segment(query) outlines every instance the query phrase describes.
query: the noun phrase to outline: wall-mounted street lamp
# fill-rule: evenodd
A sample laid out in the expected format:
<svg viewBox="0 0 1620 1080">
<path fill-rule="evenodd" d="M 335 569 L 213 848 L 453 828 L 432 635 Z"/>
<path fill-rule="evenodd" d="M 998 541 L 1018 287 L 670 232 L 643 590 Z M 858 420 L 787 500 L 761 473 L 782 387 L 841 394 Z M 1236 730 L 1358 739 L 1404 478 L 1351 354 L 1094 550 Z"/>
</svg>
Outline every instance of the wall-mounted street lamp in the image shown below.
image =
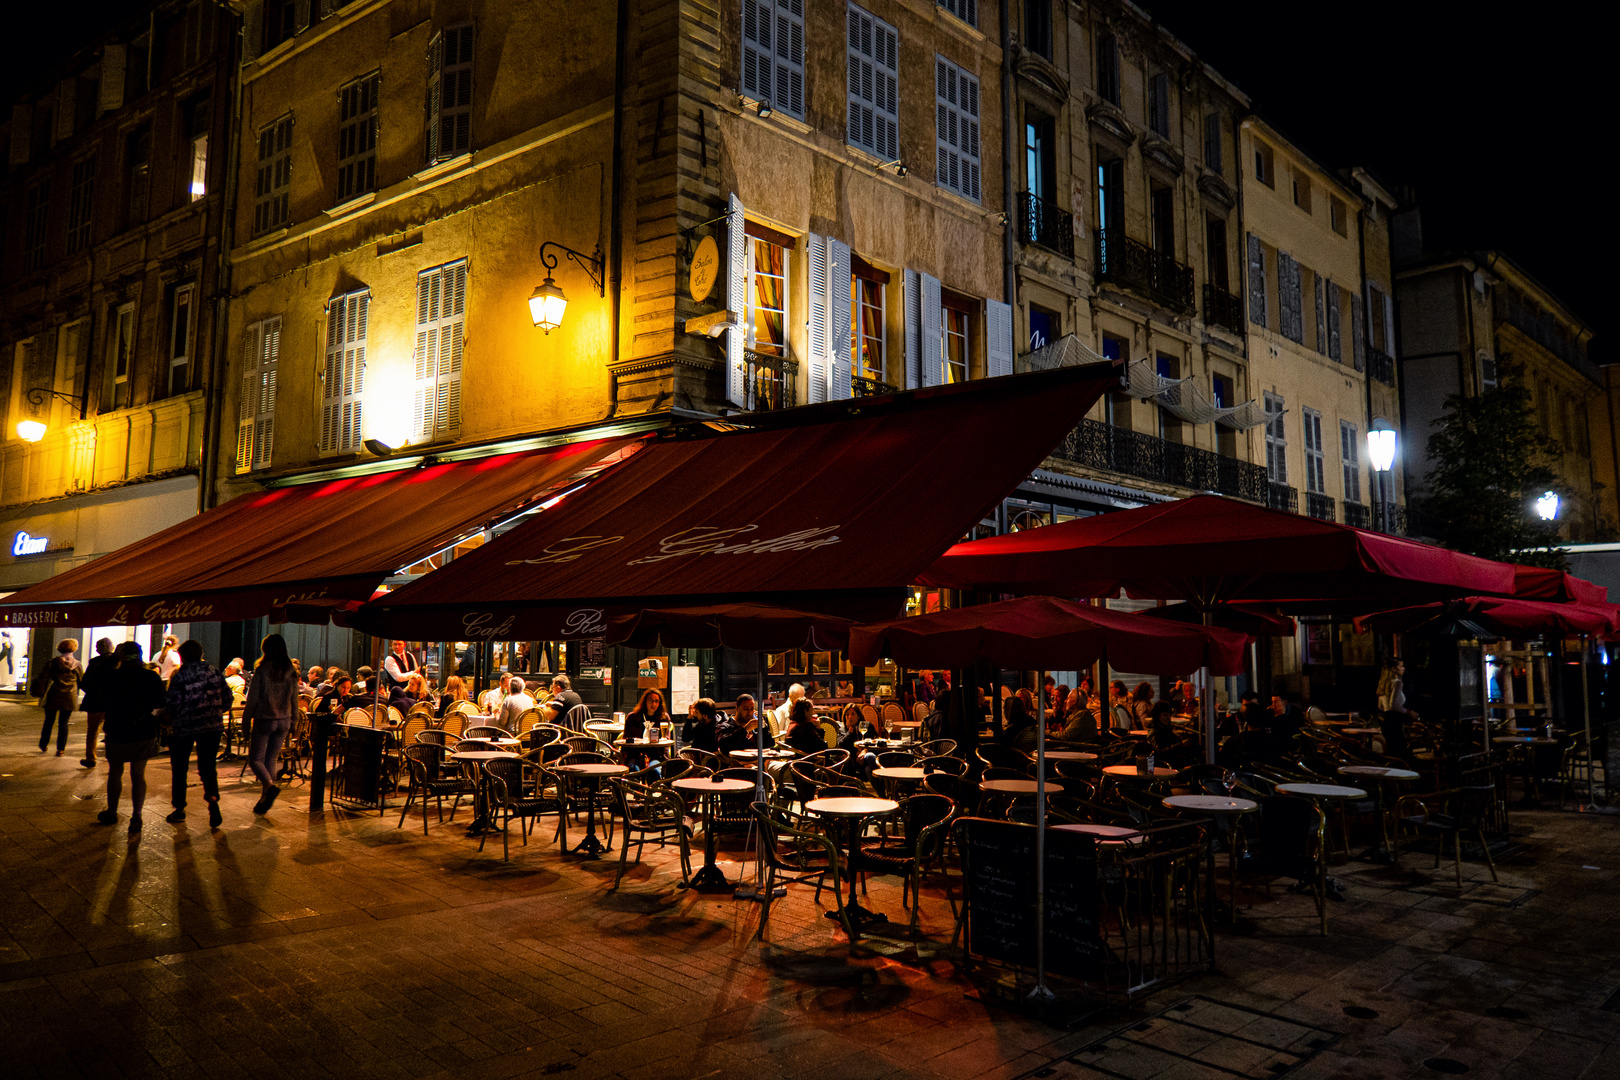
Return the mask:
<svg viewBox="0 0 1620 1080">
<path fill-rule="evenodd" d="M 1398 433 L 1384 421 L 1376 420 L 1367 437 L 1369 463 L 1375 472 L 1387 472 L 1392 469 L 1398 442 Z"/>
<path fill-rule="evenodd" d="M 26 398 L 30 405 L 37 407 L 44 406 L 47 397 L 57 398 L 79 409 L 82 417 L 86 404 L 87 396 L 83 399 L 77 396 L 54 390 L 37 387 L 27 391 Z M 26 419 L 18 422 L 15 430 L 18 438 L 29 443 L 39 443 L 47 432 L 47 425 L 40 420 Z"/>
<path fill-rule="evenodd" d="M 534 325 L 547 333 L 561 324 L 568 302 L 567 296 L 555 282 L 550 272 L 556 269 L 558 262 L 557 255 L 545 253 L 548 247 L 557 249 L 582 267 L 598 289 L 599 296 L 604 294 L 603 276 L 605 262 L 599 245 L 593 255 L 589 256 L 548 240 L 540 246 L 540 259 L 549 271 L 541 285 L 537 286 L 528 301 Z"/>
<path fill-rule="evenodd" d="M 1538 515 L 1543 521 L 1551 521 L 1556 520 L 1560 509 L 1560 498 L 1556 492 L 1546 491 L 1535 500 L 1535 508 Z"/>
</svg>

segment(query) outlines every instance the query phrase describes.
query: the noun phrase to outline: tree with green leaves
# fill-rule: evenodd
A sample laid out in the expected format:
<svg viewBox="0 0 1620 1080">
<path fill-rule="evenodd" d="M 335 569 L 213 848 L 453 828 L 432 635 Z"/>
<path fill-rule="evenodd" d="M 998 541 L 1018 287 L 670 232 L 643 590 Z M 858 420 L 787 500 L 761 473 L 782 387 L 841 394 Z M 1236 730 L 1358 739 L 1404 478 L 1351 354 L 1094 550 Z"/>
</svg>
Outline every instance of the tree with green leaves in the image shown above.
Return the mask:
<svg viewBox="0 0 1620 1080">
<path fill-rule="evenodd" d="M 1559 443 L 1538 430 L 1522 367 L 1504 358 L 1498 363 L 1498 384 L 1477 396 L 1450 395 L 1428 443 L 1432 468 L 1427 477 L 1428 494 L 1423 507 L 1439 521 L 1447 548 L 1498 560 L 1565 569 L 1565 554 L 1559 547 L 1559 521 L 1544 521 L 1535 510 L 1535 500 L 1548 490 L 1557 493 L 1567 506 L 1572 494 L 1551 466 L 1562 451 Z"/>
</svg>

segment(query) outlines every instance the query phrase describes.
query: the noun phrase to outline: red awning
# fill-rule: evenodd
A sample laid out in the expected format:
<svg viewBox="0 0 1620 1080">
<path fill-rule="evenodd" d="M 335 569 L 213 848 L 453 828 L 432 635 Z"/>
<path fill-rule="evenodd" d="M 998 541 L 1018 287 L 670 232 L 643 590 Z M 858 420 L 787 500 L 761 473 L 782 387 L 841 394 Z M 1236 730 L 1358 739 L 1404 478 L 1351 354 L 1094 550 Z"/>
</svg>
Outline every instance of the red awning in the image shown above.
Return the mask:
<svg viewBox="0 0 1620 1080">
<path fill-rule="evenodd" d="M 1250 636 L 1293 636 L 1297 627 L 1294 619 L 1276 612 L 1272 605 L 1254 604 L 1219 604 L 1210 610 L 1211 625 L 1240 632 Z M 1144 609 L 1138 613 L 1146 617 L 1164 619 L 1190 624 L 1202 625 L 1203 613 L 1193 604 L 1173 603 L 1164 606 Z"/>
<path fill-rule="evenodd" d="M 1191 625 L 1041 596 L 1033 596 L 851 628 L 850 652 L 853 663 L 870 665 L 886 657 L 907 668 L 969 668 L 982 659 L 1005 669 L 1082 670 L 1106 655 L 1110 665 L 1123 670 L 1181 676 L 1206 666 L 1217 676 L 1243 672 L 1243 652 L 1250 639 L 1237 631 Z"/>
<path fill-rule="evenodd" d="M 612 619 L 605 637 L 609 643 L 649 648 L 659 645 L 682 648 L 732 648 L 747 651 L 781 651 L 792 648 L 816 652 L 843 651 L 848 647 L 850 620 L 757 604 L 742 603 L 659 609 L 645 609 Z"/>
<path fill-rule="evenodd" d="M 1608 602 L 1607 588 L 1560 570 L 1514 564 L 1514 583 L 1512 595 L 1518 598 L 1603 604 Z"/>
<path fill-rule="evenodd" d="M 958 588 L 975 587 L 1064 596 L 1102 596 L 1122 586 L 1135 597 L 1186 600 L 1203 606 L 1240 601 L 1286 602 L 1294 609 L 1313 599 L 1370 609 L 1482 593 L 1511 593 L 1514 567 L 1410 540 L 1272 510 L 1217 496 L 1195 497 L 1046 526 L 956 545 L 919 577 L 923 584 Z"/>
<path fill-rule="evenodd" d="M 633 452 L 635 440 L 620 438 L 296 486 L 239 496 L 226 504 L 0 601 L 0 626 L 83 626 L 226 620 L 260 617 L 275 608 L 303 611 L 371 597 L 381 580 L 477 529 L 494 524 Z"/>
<path fill-rule="evenodd" d="M 1114 367 L 1099 364 L 763 414 L 750 419 L 762 429 L 667 437 L 642 449 L 631 461 L 478 550 L 360 610 L 350 622 L 376 632 L 411 639 L 554 639 L 604 635 L 611 620 L 651 609 L 748 602 L 865 621 L 894 616 L 916 574 L 967 531 L 1033 470 L 1117 377 Z"/>
<path fill-rule="evenodd" d="M 1584 604 L 1487 597 L 1467 597 L 1459 600 L 1396 609 L 1356 618 L 1355 625 L 1359 631 L 1410 632 L 1431 625 L 1439 630 L 1459 621 L 1503 637 L 1519 638 L 1546 635 L 1603 635 L 1617 626 L 1615 609 L 1607 604 L 1608 610 Z"/>
</svg>

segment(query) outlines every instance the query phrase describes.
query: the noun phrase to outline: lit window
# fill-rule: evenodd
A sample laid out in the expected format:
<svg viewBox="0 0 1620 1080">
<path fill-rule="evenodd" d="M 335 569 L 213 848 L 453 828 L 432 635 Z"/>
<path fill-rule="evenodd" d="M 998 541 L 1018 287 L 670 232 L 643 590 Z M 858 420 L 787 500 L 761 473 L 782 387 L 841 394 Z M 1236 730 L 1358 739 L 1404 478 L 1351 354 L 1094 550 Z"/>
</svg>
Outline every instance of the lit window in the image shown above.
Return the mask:
<svg viewBox="0 0 1620 1080">
<path fill-rule="evenodd" d="M 885 384 L 885 284 L 881 281 L 856 275 L 852 282 L 852 370 L 855 377 Z"/>
<path fill-rule="evenodd" d="M 947 385 L 967 381 L 969 377 L 969 345 L 971 328 L 970 315 L 967 311 L 947 306 L 942 309 L 944 354 L 944 375 Z"/>
</svg>

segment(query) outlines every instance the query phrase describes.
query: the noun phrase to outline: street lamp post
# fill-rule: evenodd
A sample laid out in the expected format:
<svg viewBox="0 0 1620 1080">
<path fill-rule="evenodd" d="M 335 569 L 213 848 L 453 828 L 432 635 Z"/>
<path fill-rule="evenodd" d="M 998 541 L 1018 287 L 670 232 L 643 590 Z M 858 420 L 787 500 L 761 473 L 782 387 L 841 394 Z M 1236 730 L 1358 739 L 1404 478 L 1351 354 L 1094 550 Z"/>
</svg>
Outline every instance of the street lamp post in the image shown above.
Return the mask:
<svg viewBox="0 0 1620 1080">
<path fill-rule="evenodd" d="M 1393 534 L 1402 531 L 1396 527 L 1395 505 L 1391 470 L 1395 459 L 1398 443 L 1398 434 L 1385 420 L 1377 419 L 1367 434 L 1368 459 L 1378 488 L 1374 508 L 1373 527 L 1379 531 Z"/>
<path fill-rule="evenodd" d="M 31 388 L 26 394 L 26 399 L 30 405 L 37 408 L 44 405 L 48 397 L 53 397 L 77 408 L 81 420 L 87 408 L 88 384 L 83 398 L 68 393 L 40 387 Z M 23 419 L 17 423 L 15 431 L 18 438 L 29 443 L 38 443 L 43 439 L 49 428 L 44 422 L 36 419 Z"/>
<path fill-rule="evenodd" d="M 584 269 L 602 296 L 604 291 L 603 278 L 605 263 L 600 247 L 590 256 L 552 241 L 546 241 L 540 247 L 540 259 L 549 271 L 542 284 L 537 287 L 528 299 L 533 324 L 547 334 L 559 326 L 566 311 L 568 299 L 551 274 L 559 264 L 557 254 L 547 254 L 546 248 L 555 248 Z"/>
</svg>

